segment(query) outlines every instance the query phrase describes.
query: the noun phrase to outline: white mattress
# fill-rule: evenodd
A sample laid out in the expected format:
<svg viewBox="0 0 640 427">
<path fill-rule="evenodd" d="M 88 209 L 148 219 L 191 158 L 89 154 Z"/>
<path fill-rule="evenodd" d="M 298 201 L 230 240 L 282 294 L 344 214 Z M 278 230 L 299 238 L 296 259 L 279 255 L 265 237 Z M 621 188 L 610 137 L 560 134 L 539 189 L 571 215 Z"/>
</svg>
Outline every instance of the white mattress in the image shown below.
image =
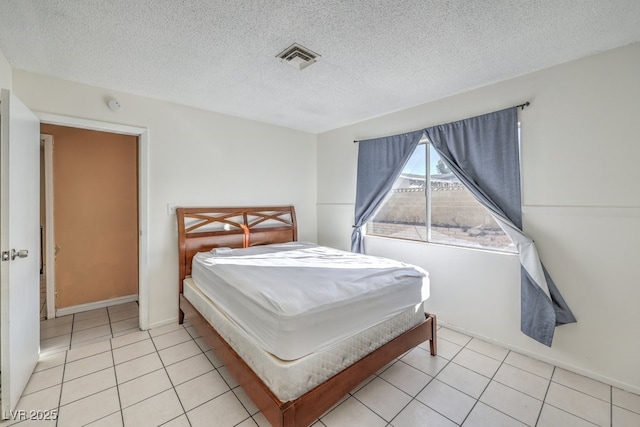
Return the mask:
<svg viewBox="0 0 640 427">
<path fill-rule="evenodd" d="M 393 260 L 341 251 L 308 243 L 291 242 L 227 251 L 218 254 L 200 253 L 193 257 L 192 274 L 194 282 L 204 294 L 217 304 L 228 316 L 265 350 L 284 360 L 294 360 L 323 349 L 415 306 L 429 297 L 428 274 L 420 268 Z"/>
<path fill-rule="evenodd" d="M 293 361 L 283 361 L 266 352 L 232 321 L 208 298 L 200 291 L 191 278 L 186 278 L 184 282 L 184 295 L 192 304 L 280 400 L 284 402 L 293 400 L 320 384 L 391 340 L 410 329 L 425 319 L 423 304 L 412 307 L 389 319 L 323 350 Z"/>
</svg>

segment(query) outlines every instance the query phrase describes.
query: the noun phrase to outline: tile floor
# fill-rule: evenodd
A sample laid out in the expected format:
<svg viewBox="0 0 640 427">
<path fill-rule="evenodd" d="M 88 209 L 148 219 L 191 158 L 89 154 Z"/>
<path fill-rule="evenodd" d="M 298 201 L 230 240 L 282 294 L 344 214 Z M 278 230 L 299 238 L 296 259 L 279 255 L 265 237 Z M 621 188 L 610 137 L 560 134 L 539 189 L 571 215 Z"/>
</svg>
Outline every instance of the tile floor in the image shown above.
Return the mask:
<svg viewBox="0 0 640 427">
<path fill-rule="evenodd" d="M 46 286 L 45 275 L 40 275 L 40 346 L 41 356 L 82 346 L 107 339 L 138 331 L 139 327 L 139 308 L 137 301 L 60 317 L 48 320 L 46 318 Z"/>
<path fill-rule="evenodd" d="M 40 348 L 42 356 L 57 352 L 72 349 L 134 332 L 139 331 L 139 308 L 137 302 L 122 304 L 46 320 L 40 320 Z"/>
<path fill-rule="evenodd" d="M 28 426 L 186 426 L 269 426 L 265 419 L 190 325 L 170 325 L 146 331 L 114 332 L 128 308 L 115 306 L 98 315 L 82 314 L 65 321 L 56 319 L 45 329 L 56 328 L 71 332 L 66 340 L 68 344 L 52 347 L 40 360 L 18 405 L 18 410 L 57 410 L 58 420 L 0 422 L 0 427 L 11 425 Z M 379 372 L 319 419 L 313 427 L 329 426 L 466 426 L 612 426 L 621 427 L 640 426 L 640 396 L 624 391 L 445 328 L 439 328 L 439 355 L 431 358 L 426 345 L 414 349 Z M 110 322 L 99 333 L 103 320 L 106 316 Z M 78 335 L 92 329 L 92 334 Z"/>
</svg>

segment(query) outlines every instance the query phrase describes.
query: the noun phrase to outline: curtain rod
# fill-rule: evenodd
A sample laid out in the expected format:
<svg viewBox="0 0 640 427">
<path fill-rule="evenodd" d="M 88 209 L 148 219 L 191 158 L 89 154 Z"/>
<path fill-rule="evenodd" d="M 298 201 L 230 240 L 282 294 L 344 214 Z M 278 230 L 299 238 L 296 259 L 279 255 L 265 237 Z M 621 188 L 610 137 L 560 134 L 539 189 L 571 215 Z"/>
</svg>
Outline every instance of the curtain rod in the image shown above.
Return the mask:
<svg viewBox="0 0 640 427">
<path fill-rule="evenodd" d="M 522 104 L 516 105 L 515 108 L 522 108 L 520 109 L 524 110 L 524 108 L 530 105 L 530 102 L 528 101 Z M 353 143 L 357 143 L 361 140 L 353 140 Z"/>
</svg>

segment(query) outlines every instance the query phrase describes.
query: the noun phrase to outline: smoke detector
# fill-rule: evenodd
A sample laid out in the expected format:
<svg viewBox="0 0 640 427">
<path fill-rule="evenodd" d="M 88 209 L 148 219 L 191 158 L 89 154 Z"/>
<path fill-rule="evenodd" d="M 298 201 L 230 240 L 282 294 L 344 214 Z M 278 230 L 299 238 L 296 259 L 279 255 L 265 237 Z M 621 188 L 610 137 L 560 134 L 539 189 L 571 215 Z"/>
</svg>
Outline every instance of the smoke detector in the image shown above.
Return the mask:
<svg viewBox="0 0 640 427">
<path fill-rule="evenodd" d="M 321 56 L 320 55 L 296 43 L 294 43 L 279 54 L 277 56 L 281 61 L 289 64 L 297 69 L 301 70 L 316 62 L 316 58 Z"/>
<path fill-rule="evenodd" d="M 107 103 L 108 107 L 113 111 L 118 111 L 121 109 L 121 105 L 119 101 L 117 99 L 113 98 L 112 98 L 107 101 Z"/>
</svg>

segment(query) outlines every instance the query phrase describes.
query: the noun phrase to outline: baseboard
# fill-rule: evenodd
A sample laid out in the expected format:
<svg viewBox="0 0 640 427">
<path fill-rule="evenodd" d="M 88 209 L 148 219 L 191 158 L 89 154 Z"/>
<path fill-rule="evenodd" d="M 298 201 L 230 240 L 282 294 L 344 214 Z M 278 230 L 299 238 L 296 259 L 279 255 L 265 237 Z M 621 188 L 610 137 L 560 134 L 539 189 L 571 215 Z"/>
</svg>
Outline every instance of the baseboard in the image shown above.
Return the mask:
<svg viewBox="0 0 640 427">
<path fill-rule="evenodd" d="M 175 318 L 172 318 L 156 322 L 150 324 L 149 329 L 157 328 L 163 326 L 171 324 L 178 324 L 178 317 L 173 317 Z"/>
<path fill-rule="evenodd" d="M 138 301 L 138 294 L 133 294 L 135 295 L 131 295 L 104 300 L 62 308 L 56 310 L 56 317 L 59 317 L 67 315 L 106 307 L 130 302 Z"/>
</svg>

